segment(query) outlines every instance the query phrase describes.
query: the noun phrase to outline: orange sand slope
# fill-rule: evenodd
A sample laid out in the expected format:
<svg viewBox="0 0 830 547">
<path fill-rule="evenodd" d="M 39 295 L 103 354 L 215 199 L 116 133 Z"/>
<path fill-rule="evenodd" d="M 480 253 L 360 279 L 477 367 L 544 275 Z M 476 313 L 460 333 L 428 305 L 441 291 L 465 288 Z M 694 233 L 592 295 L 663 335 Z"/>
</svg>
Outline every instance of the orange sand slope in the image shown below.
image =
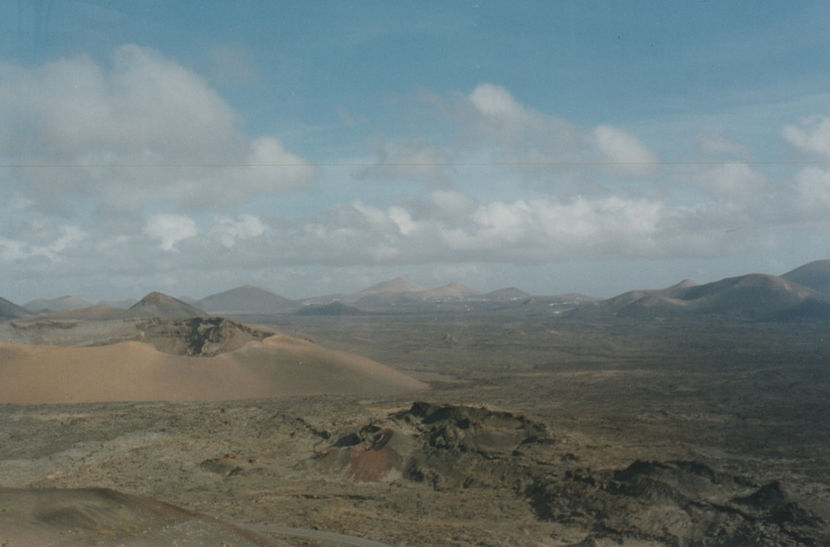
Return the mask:
<svg viewBox="0 0 830 547">
<path fill-rule="evenodd" d="M 384 396 L 428 388 L 426 384 L 372 360 L 345 352 L 327 349 L 313 343 L 284 335 L 276 335 L 259 342 L 250 342 L 238 350 L 209 358 L 180 356 L 160 352 L 149 345 L 137 342 L 126 342 L 105 346 L 77 348 L 18 344 L 0 342 L 0 403 L 33 404 L 120 401 L 208 401 L 318 394 L 342 394 Z"/>
</svg>

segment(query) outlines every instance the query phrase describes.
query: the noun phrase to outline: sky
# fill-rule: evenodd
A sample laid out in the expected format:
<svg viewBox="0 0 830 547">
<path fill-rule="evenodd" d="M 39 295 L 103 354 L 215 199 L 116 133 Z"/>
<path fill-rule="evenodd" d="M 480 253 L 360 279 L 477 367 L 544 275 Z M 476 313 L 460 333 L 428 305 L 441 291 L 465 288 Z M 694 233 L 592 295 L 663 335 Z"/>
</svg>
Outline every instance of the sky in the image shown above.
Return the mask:
<svg viewBox="0 0 830 547">
<path fill-rule="evenodd" d="M 70 294 L 93 300 L 139 297 L 152 290 L 196 298 L 245 284 L 258 285 L 292 298 L 356 290 L 399 275 L 428 287 L 459 281 L 484 291 L 514 285 L 536 294 L 575 292 L 608 297 L 629 289 L 665 287 L 687 277 L 701 283 L 751 272 L 781 274 L 804 263 L 830 257 L 830 2 L 784 2 L 426 1 L 171 2 L 164 0 L 22 0 L 0 3 L 0 295 L 17 303 Z"/>
</svg>

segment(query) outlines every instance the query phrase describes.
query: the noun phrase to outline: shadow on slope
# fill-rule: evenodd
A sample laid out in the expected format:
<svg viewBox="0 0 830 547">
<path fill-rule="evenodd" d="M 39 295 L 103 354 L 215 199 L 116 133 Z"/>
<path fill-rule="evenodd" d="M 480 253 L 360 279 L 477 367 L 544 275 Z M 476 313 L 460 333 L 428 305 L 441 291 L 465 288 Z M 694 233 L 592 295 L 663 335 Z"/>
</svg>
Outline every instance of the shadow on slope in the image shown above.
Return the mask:
<svg viewBox="0 0 830 547">
<path fill-rule="evenodd" d="M 191 512 L 178 507 L 150 499 L 101 488 L 79 489 L 30 489 L 0 488 L 0 545 L 81 545 L 104 544 L 133 545 L 236 545 L 240 546 L 273 545 L 273 541 L 253 532 L 211 517 Z"/>
</svg>

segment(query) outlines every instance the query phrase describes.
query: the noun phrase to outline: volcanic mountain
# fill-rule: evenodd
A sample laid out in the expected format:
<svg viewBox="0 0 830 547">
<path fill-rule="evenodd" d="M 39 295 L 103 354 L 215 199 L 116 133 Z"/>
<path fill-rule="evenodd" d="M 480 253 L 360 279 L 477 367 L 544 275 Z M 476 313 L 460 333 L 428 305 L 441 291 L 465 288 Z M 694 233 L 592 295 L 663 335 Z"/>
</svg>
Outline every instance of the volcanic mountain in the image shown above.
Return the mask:
<svg viewBox="0 0 830 547">
<path fill-rule="evenodd" d="M 396 277 L 394 279 L 382 282 L 362 290 L 357 294 L 365 296 L 365 295 L 383 293 L 406 293 L 417 292 L 425 290 L 424 288 L 401 277 Z"/>
<path fill-rule="evenodd" d="M 193 305 L 214 314 L 276 314 L 294 311 L 299 307 L 297 303 L 291 300 L 262 288 L 248 285 L 205 297 Z"/>
<path fill-rule="evenodd" d="M 128 318 L 147 318 L 151 317 L 170 318 L 193 317 L 202 317 L 208 315 L 199 309 L 173 297 L 157 292 L 151 292 L 123 313 L 121 317 Z"/>
<path fill-rule="evenodd" d="M 42 313 L 47 312 L 72 310 L 86 308 L 92 306 L 92 304 L 78 297 L 68 295 L 52 299 L 37 299 L 26 303 L 23 307 L 33 313 Z"/>
<path fill-rule="evenodd" d="M 381 307 L 387 305 L 393 305 L 400 302 L 418 300 L 418 294 L 424 292 L 424 288 L 409 281 L 403 278 L 399 277 L 392 280 L 379 283 L 352 295 L 344 299 L 346 303 L 369 307 Z"/>
<path fill-rule="evenodd" d="M 830 260 L 819 260 L 808 263 L 782 275 L 781 277 L 789 281 L 795 282 L 819 292 L 830 294 Z"/>
<path fill-rule="evenodd" d="M 132 341 L 92 347 L 63 347 L 0 342 L 0 403 L 27 404 L 72 403 L 114 401 L 207 401 L 326 394 L 342 394 L 366 396 L 383 396 L 425 389 L 427 385 L 391 368 L 361 356 L 325 348 L 309 341 L 280 334 L 271 334 L 262 340 L 237 338 L 247 333 L 209 322 L 219 318 L 197 319 L 168 321 L 151 318 L 160 334 L 148 333 L 154 344 Z M 238 349 L 213 354 L 214 338 L 221 347 L 231 343 Z M 222 333 L 231 332 L 232 339 L 222 340 Z"/>
<path fill-rule="evenodd" d="M 484 299 L 496 301 L 507 301 L 517 299 L 530 298 L 530 294 L 516 287 L 505 287 L 507 288 L 498 289 L 490 292 L 483 295 Z"/>
<path fill-rule="evenodd" d="M 417 293 L 417 297 L 422 300 L 429 301 L 462 300 L 481 296 L 482 292 L 457 282 L 453 282 L 444 286 L 425 290 Z"/>
<path fill-rule="evenodd" d="M 715 315 L 728 316 L 739 319 L 765 320 L 815 318 L 830 318 L 830 296 L 781 277 L 763 274 L 748 274 L 701 285 L 686 281 L 664 289 L 630 291 L 610 299 L 581 306 L 574 311 L 575 315 L 607 314 L 632 317 L 651 318 L 684 315 Z"/>
<path fill-rule="evenodd" d="M 29 312 L 25 309 L 1 297 L 0 298 L 0 321 L 22 317 L 29 315 Z"/>
<path fill-rule="evenodd" d="M 36 316 L 43 319 L 64 320 L 97 321 L 102 321 L 120 319 L 124 316 L 125 310 L 106 305 L 102 304 L 83 308 L 58 311 L 53 311 Z"/>
</svg>

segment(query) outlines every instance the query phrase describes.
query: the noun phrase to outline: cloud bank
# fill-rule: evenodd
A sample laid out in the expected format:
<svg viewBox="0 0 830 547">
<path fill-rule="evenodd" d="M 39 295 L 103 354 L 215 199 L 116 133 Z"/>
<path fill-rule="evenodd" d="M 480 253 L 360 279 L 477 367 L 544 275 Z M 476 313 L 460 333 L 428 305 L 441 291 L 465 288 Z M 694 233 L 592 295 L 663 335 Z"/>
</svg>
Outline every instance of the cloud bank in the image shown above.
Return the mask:
<svg viewBox="0 0 830 547">
<path fill-rule="evenodd" d="M 238 113 L 199 75 L 150 49 L 132 45 L 119 46 L 106 66 L 84 56 L 63 59 L 34 68 L 0 64 L 0 155 L 6 163 L 22 165 L 12 173 L 19 193 L 56 206 L 67 200 L 91 199 L 112 204 L 136 206 L 146 202 L 171 203 L 187 208 L 228 208 L 255 196 L 305 187 L 315 178 L 315 167 L 286 149 L 275 136 L 247 137 Z"/>
<path fill-rule="evenodd" d="M 462 94 L 430 97 L 434 128 L 423 133 L 406 129 L 368 141 L 355 169 L 325 172 L 289 149 L 274 135 L 247 136 L 240 115 L 201 76 L 150 49 L 129 45 L 118 48 L 107 65 L 85 57 L 68 58 L 34 68 L 0 64 L 0 155 L 5 163 L 18 165 L 0 175 L 0 265 L 22 277 L 111 275 L 124 284 L 142 279 L 174 284 L 166 272 L 197 271 L 206 278 L 237 279 L 240 275 L 288 268 L 434 265 L 459 272 L 476 264 L 540 264 L 577 260 L 713 257 L 772 246 L 777 228 L 827 223 L 830 206 L 830 171 L 820 166 L 795 167 L 774 177 L 749 161 L 753 151 L 718 134 L 702 132 L 699 141 L 700 164 L 671 169 L 661 164 L 661 153 L 631 131 L 605 122 L 589 128 L 523 104 L 503 86 L 485 82 Z M 782 143 L 803 156 L 830 159 L 830 118 L 814 115 L 779 128 Z M 289 212 L 269 207 L 284 191 L 309 188 L 303 209 Z M 330 188 L 337 187 L 338 202 L 315 206 L 312 182 L 325 178 Z M 711 157 L 738 156 L 741 161 L 711 163 Z"/>
</svg>

